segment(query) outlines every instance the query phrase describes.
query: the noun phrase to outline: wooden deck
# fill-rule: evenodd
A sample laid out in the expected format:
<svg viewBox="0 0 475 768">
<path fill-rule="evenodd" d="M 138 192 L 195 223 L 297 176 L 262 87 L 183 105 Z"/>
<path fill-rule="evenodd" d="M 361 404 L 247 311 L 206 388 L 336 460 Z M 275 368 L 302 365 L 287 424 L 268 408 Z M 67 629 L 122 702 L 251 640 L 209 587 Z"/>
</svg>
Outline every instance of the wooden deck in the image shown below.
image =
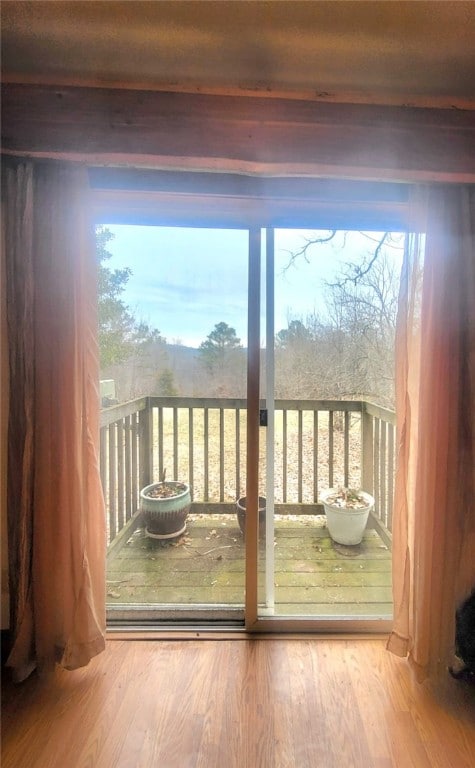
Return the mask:
<svg viewBox="0 0 475 768">
<path fill-rule="evenodd" d="M 244 542 L 235 515 L 221 514 L 189 515 L 186 533 L 179 540 L 165 542 L 149 539 L 142 528 L 137 528 L 123 544 L 110 552 L 108 562 L 107 602 L 109 614 L 113 616 L 114 608 L 124 610 L 137 606 L 166 607 L 201 606 L 225 606 L 236 608 L 244 606 Z M 275 615 L 390 618 L 392 614 L 391 573 L 391 553 L 374 528 L 367 529 L 362 544 L 355 546 L 336 545 L 330 538 L 322 515 L 306 516 L 275 516 Z M 262 544 L 262 571 L 265 550 Z"/>
</svg>

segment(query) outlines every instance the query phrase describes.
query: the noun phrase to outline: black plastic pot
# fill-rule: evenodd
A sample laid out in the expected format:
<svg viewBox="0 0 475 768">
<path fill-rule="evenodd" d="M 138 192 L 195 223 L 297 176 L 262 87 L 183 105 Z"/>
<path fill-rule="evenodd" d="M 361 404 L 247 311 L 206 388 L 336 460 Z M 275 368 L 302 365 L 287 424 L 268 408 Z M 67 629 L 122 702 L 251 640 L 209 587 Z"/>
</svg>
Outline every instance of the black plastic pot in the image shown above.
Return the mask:
<svg viewBox="0 0 475 768">
<path fill-rule="evenodd" d="M 245 535 L 246 504 L 246 497 L 241 497 L 236 503 L 238 524 L 243 535 Z M 266 509 L 266 498 L 259 496 L 259 535 L 261 539 L 265 533 Z"/>
</svg>

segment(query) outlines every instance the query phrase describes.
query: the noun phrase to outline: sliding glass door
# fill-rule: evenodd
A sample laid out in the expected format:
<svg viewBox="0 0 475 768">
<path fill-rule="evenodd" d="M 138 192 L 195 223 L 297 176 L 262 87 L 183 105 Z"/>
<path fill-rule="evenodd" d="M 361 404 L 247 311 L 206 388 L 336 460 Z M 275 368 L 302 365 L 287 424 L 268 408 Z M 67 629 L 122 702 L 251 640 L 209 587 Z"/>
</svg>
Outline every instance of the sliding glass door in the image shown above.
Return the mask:
<svg viewBox="0 0 475 768">
<path fill-rule="evenodd" d="M 101 474 L 106 501 L 108 534 L 107 601 L 109 621 L 193 626 L 199 624 L 244 626 L 250 631 L 314 629 L 384 629 L 391 616 L 391 536 L 395 449 L 392 350 L 403 237 L 375 231 L 333 230 L 233 226 L 140 225 L 109 223 L 105 218 L 97 233 L 98 250 L 101 365 Z M 348 545 L 332 538 L 320 497 L 329 489 L 363 489 L 375 498 L 361 542 Z M 184 515 L 175 527 L 159 528 L 161 501 L 167 506 L 174 485 L 184 494 Z"/>
<path fill-rule="evenodd" d="M 251 610 L 250 621 L 256 627 L 317 627 L 382 626 L 392 617 L 390 529 L 394 465 L 393 351 L 396 310 L 403 237 L 386 233 L 324 230 L 269 229 L 263 233 L 262 304 L 265 308 L 265 324 L 261 331 L 261 370 L 259 494 L 261 507 L 257 551 L 257 620 Z M 320 496 L 329 489 L 365 490 L 376 498 L 359 543 L 346 545 L 331 536 Z"/>
</svg>

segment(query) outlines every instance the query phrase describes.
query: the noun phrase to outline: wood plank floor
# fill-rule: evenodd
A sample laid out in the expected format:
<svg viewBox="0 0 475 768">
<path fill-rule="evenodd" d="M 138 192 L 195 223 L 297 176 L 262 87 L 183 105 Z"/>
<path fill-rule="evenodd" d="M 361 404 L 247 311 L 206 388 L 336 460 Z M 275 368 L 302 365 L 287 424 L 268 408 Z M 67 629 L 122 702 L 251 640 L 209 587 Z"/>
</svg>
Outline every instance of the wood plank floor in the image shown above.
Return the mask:
<svg viewBox="0 0 475 768">
<path fill-rule="evenodd" d="M 133 604 L 191 605 L 196 604 L 242 606 L 244 602 L 244 543 L 235 515 L 216 515 L 204 514 L 190 517 L 186 534 L 180 540 L 163 542 L 146 537 L 143 529 L 138 529 L 121 549 L 112 553 L 108 561 L 108 607 L 113 610 L 115 606 Z M 390 617 L 392 613 L 391 574 L 391 553 L 374 529 L 367 529 L 361 545 L 347 547 L 336 544 L 330 538 L 323 516 L 277 517 L 275 527 L 275 611 L 276 615 Z"/>
<path fill-rule="evenodd" d="M 275 639 L 160 641 L 108 640 L 106 651 L 82 670 L 67 672 L 58 668 L 51 679 L 40 680 L 34 675 L 18 687 L 3 679 L 3 717 L 2 768 L 472 768 L 475 764 L 475 688 L 448 678 L 436 691 L 413 680 L 407 662 L 389 655 L 381 640 Z"/>
</svg>

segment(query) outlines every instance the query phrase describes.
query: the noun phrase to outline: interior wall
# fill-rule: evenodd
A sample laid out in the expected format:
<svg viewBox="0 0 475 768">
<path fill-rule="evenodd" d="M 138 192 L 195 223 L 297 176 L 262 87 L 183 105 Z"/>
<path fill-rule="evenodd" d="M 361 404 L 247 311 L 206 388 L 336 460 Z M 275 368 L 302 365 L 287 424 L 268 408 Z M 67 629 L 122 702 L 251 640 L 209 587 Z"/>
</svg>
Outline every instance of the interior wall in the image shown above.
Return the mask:
<svg viewBox="0 0 475 768">
<path fill-rule="evenodd" d="M 87 80 L 105 83 L 142 84 L 149 87 L 174 84 L 200 90 L 204 87 L 306 92 L 325 99 L 351 95 L 403 104 L 430 99 L 452 106 L 459 97 L 473 100 L 475 16 L 471 0 L 416 2 L 377 2 L 285 0 L 262 2 L 161 0 L 157 2 L 98 0 L 91 2 L 10 0 L 2 5 L 2 60 L 4 76 L 43 77 L 43 82 L 70 83 Z"/>
<path fill-rule="evenodd" d="M 7 527 L 7 438 L 8 410 L 8 356 L 6 311 L 5 278 L 5 265 L 4 228 L 2 228 L 2 242 L 0 250 L 1 255 L 0 270 L 0 364 L 0 509 L 1 525 L 0 529 L 1 537 L 1 595 L 0 628 L 6 630 L 9 626 L 9 600 L 8 577 L 8 550 Z"/>
</svg>

